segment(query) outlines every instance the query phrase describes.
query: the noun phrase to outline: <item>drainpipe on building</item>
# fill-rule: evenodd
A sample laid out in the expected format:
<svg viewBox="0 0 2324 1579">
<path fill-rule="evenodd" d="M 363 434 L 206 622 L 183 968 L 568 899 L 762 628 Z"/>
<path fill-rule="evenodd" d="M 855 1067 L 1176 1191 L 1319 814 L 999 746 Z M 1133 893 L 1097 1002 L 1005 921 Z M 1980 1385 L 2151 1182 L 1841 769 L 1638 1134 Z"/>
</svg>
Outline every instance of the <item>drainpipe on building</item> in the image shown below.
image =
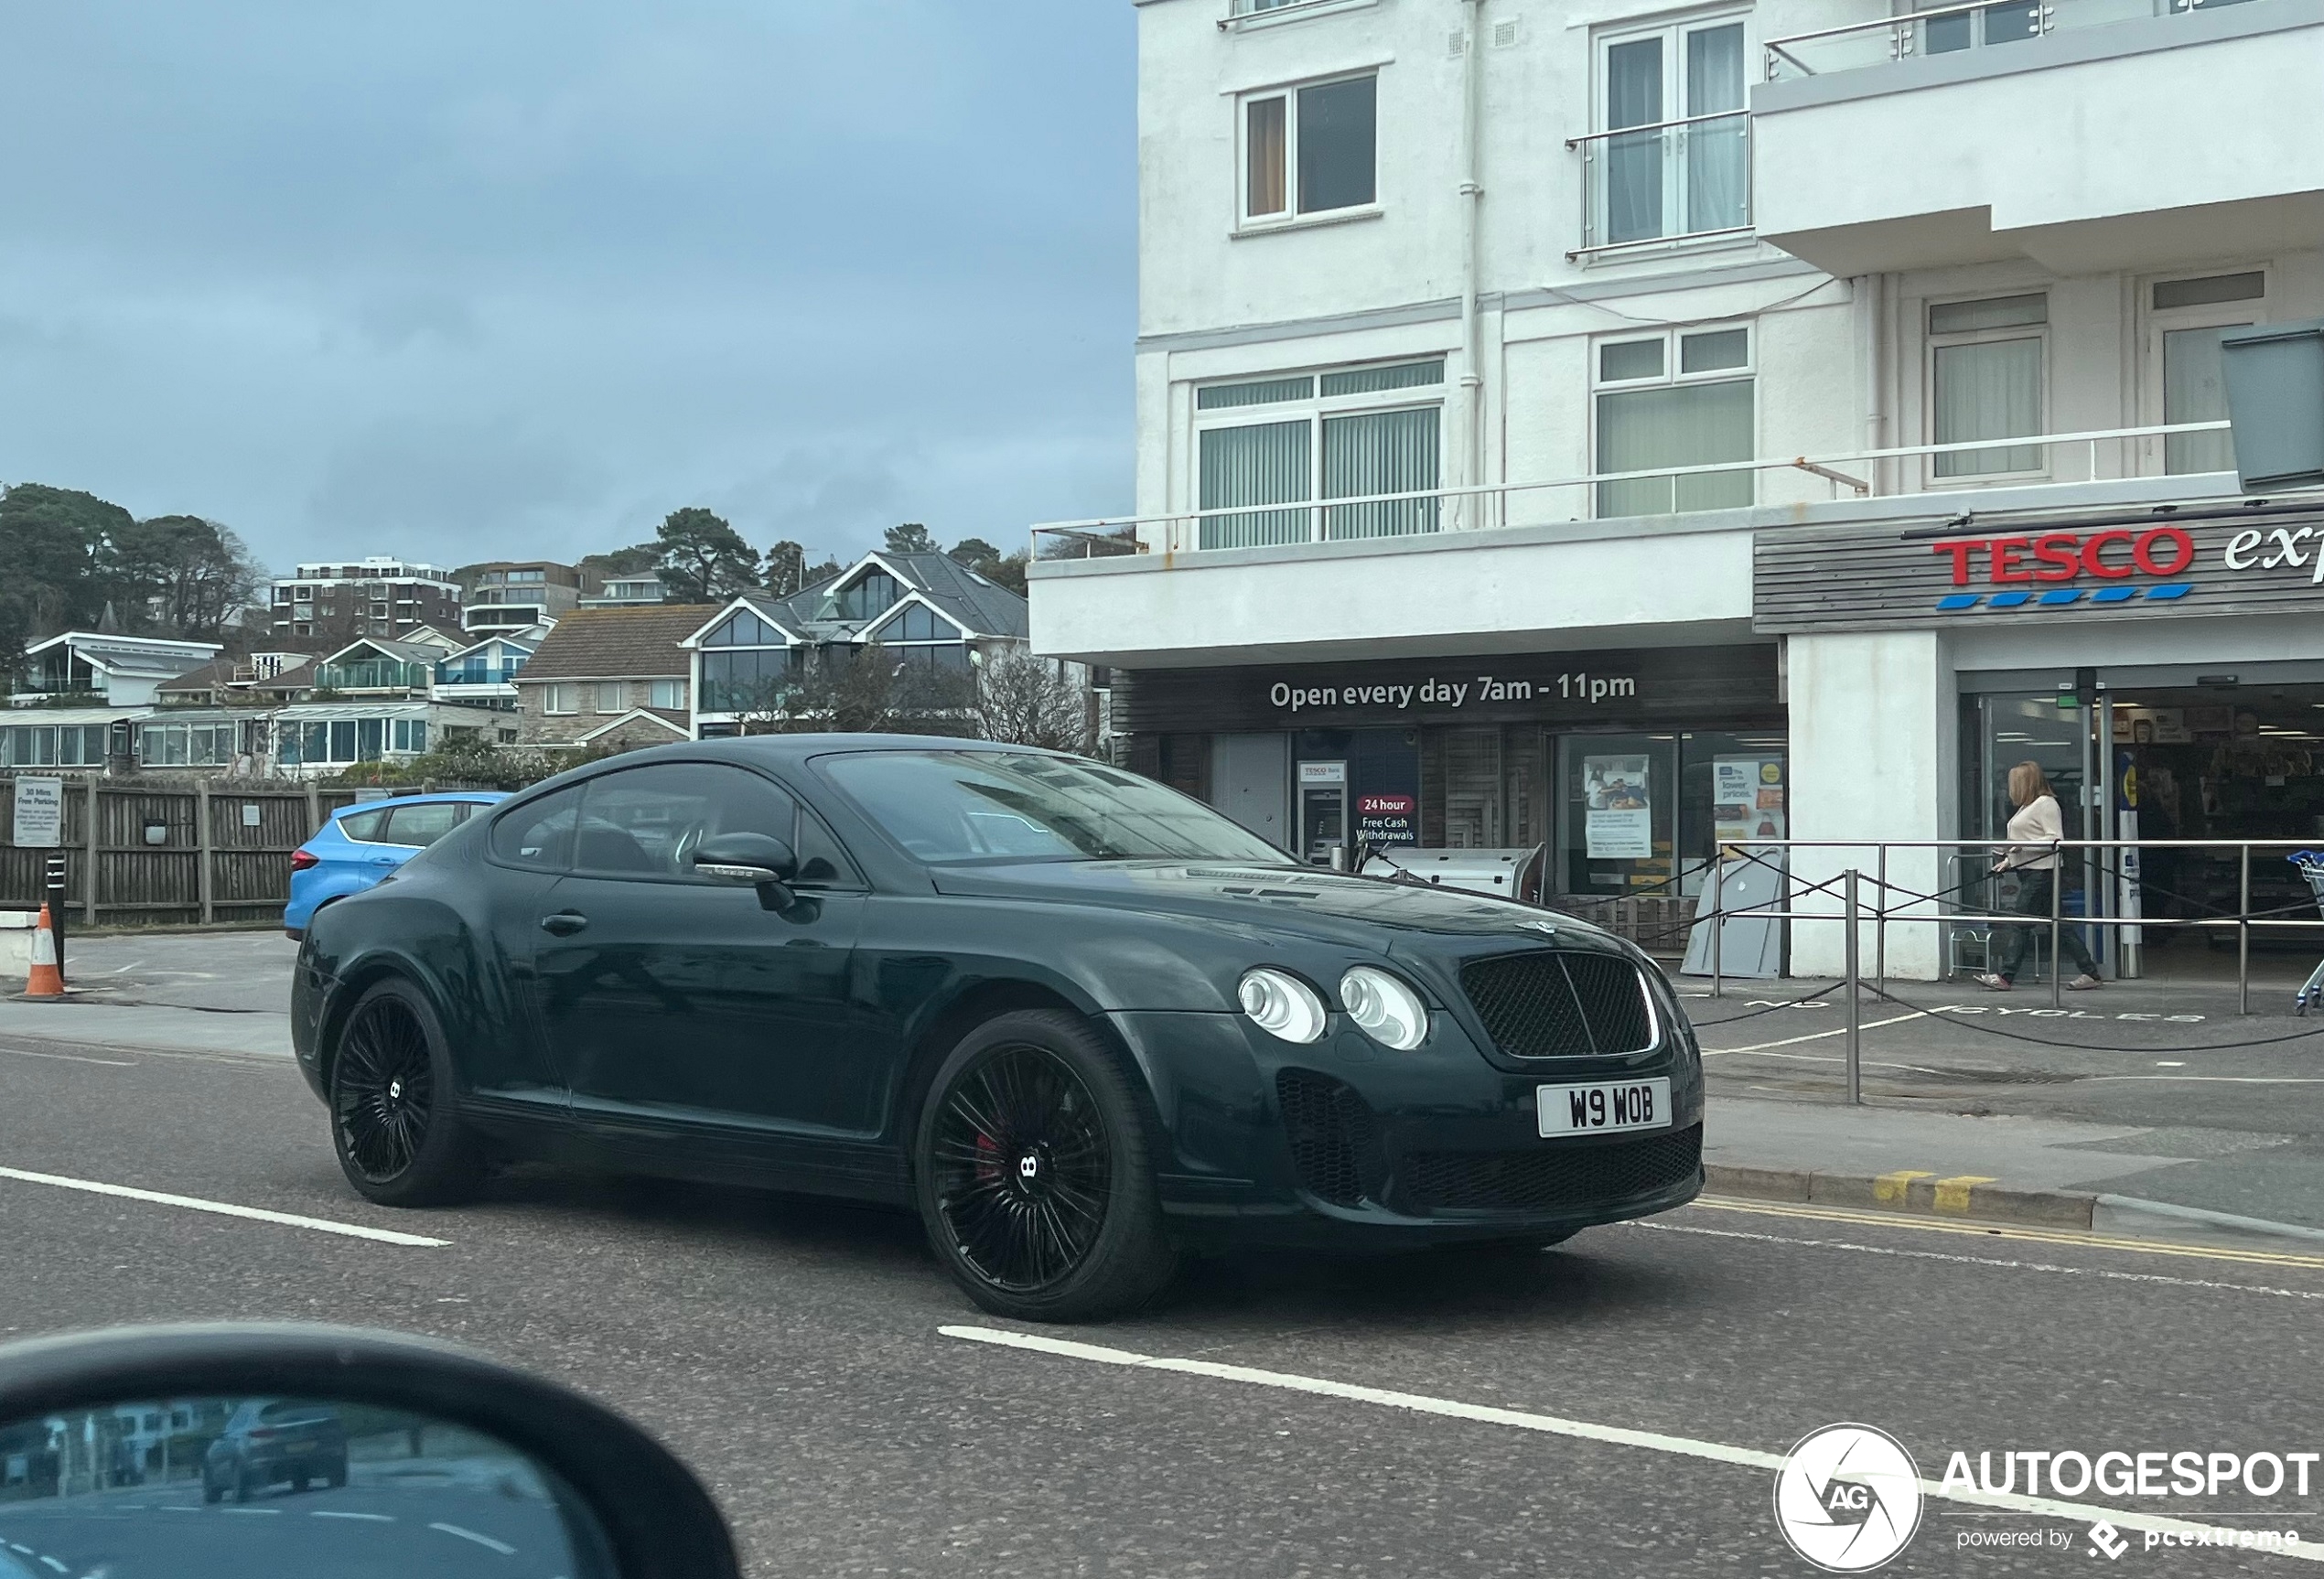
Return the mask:
<svg viewBox="0 0 2324 1579">
<path fill-rule="evenodd" d="M 1865 395 L 1863 447 L 1873 452 L 1887 446 L 1883 381 L 1884 277 L 1877 273 L 1856 277 L 1855 284 Z M 1873 461 L 1868 475 L 1876 496 L 1888 490 L 1882 487 L 1883 462 Z"/>
<path fill-rule="evenodd" d="M 1462 347 L 1460 376 L 1463 429 L 1460 486 L 1478 486 L 1485 481 L 1483 457 L 1483 379 L 1480 365 L 1479 280 L 1481 188 L 1479 162 L 1481 69 L 1480 53 L 1485 38 L 1484 20 L 1485 0 L 1459 0 L 1469 13 L 1464 63 L 1459 196 L 1463 203 L 1462 248 Z M 1471 495 L 1480 505 L 1474 525 L 1489 524 L 1501 510 L 1485 504 L 1485 495 Z"/>
</svg>

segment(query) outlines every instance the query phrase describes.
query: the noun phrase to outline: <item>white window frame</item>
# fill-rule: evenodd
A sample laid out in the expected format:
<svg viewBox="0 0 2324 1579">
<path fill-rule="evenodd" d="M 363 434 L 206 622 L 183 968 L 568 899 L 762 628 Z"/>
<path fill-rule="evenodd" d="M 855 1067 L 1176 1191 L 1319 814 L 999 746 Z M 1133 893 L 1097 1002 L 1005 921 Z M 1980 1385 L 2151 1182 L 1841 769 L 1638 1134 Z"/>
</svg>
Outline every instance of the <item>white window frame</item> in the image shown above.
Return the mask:
<svg viewBox="0 0 2324 1579">
<path fill-rule="evenodd" d="M 2167 422 L 2164 393 L 2166 333 L 2188 329 L 2238 327 L 2270 322 L 2275 283 L 2275 272 L 2265 263 L 2243 266 L 2220 266 L 2193 270 L 2176 270 L 2138 280 L 2136 304 L 2141 323 L 2138 405 L 2146 423 L 2160 424 Z M 2255 297 L 2182 307 L 2157 308 L 2153 305 L 2155 288 L 2165 284 L 2258 273 L 2262 277 L 2262 294 Z M 2167 437 L 2158 435 L 2139 441 L 2141 475 L 2167 475 Z"/>
<path fill-rule="evenodd" d="M 682 711 L 687 707 L 688 682 L 683 679 L 655 679 L 649 682 L 648 706 L 666 711 Z"/>
<path fill-rule="evenodd" d="M 1323 499 L 1323 421 L 1340 415 L 1434 408 L 1439 411 L 1437 473 L 1441 489 L 1447 461 L 1447 395 L 1455 352 L 1433 351 L 1419 355 L 1202 380 L 1195 384 L 1189 402 L 1196 407 L 1189 448 L 1189 499 L 1199 522 L 1201 513 L 1201 435 L 1209 430 L 1274 424 L 1305 418 L 1309 424 L 1307 498 L 1268 509 L 1307 510 L 1310 517 L 1309 541 L 1324 541 L 1328 500 Z M 1447 369 L 1446 379 L 1435 384 L 1342 395 L 1322 396 L 1320 387 L 1324 375 L 1414 364 L 1440 360 Z M 1310 394 L 1281 402 L 1230 407 L 1205 413 L 1199 408 L 1200 391 L 1205 388 L 1302 378 L 1310 380 Z"/>
<path fill-rule="evenodd" d="M 543 684 L 542 688 L 542 704 L 543 714 L 549 716 L 565 716 L 576 714 L 578 711 L 577 683 L 573 682 L 556 682 Z"/>
<path fill-rule="evenodd" d="M 1380 66 L 1375 66 L 1248 91 L 1234 96 L 1234 232 L 1253 233 L 1336 222 L 1381 214 L 1381 166 Z M 1302 212 L 1298 207 L 1298 96 L 1303 91 L 1368 79 L 1374 84 L 1374 133 L 1372 156 L 1372 199 L 1370 202 Z M 1250 215 L 1250 105 L 1275 98 L 1284 102 L 1285 132 L 1283 158 L 1284 209 L 1263 215 Z"/>
<path fill-rule="evenodd" d="M 1763 407 L 1757 396 L 1758 320 L 1747 318 L 1640 332 L 1614 331 L 1592 338 L 1588 349 L 1587 454 L 1590 472 L 1596 473 L 1600 436 L 1599 395 L 1645 389 L 1748 381 L 1752 384 L 1753 455 L 1748 459 L 1756 459 L 1761 447 L 1759 436 Z M 1745 332 L 1746 357 L 1741 364 L 1691 373 L 1681 372 L 1684 339 L 1739 331 Z M 1656 376 L 1609 380 L 1602 376 L 1603 350 L 1609 347 L 1657 341 L 1662 345 L 1662 371 Z M 1738 462 L 1736 469 L 1748 470 L 1751 485 L 1750 505 L 1758 504 L 1758 470 Z M 1602 485 L 1592 485 L 1589 497 L 1593 519 L 1622 519 L 1599 517 L 1597 505 Z"/>
<path fill-rule="evenodd" d="M 2037 338 L 2040 344 L 2039 406 L 2034 434 L 2049 433 L 2053 408 L 2050 291 L 2045 285 L 2024 288 L 1992 286 L 1980 290 L 1923 298 L 1919 306 L 1923 367 L 1921 386 L 1927 443 L 1937 444 L 1938 384 L 1938 349 Z M 1941 306 L 2000 299 L 2035 295 L 2044 299 L 2044 318 L 2041 324 L 1941 334 L 1929 328 L 1934 309 Z M 1924 490 L 1939 491 L 2048 479 L 2051 474 L 2051 446 L 2035 445 L 2040 459 L 2031 470 L 1943 474 L 1939 471 L 1940 455 L 1925 456 L 1922 467 Z M 1995 450 L 2028 446 L 2027 437 L 1975 441 L 1979 448 Z M 1955 457 L 1975 453 L 1965 450 L 1951 452 Z"/>
<path fill-rule="evenodd" d="M 598 716 L 617 716 L 629 711 L 627 682 L 618 681 L 599 681 L 592 682 L 592 712 Z"/>
<path fill-rule="evenodd" d="M 1661 235 L 1617 242 L 1602 240 L 1582 250 L 1587 254 L 1661 248 L 1673 243 L 1730 242 L 1755 234 L 1754 169 L 1746 152 L 1746 225 L 1700 232 L 1684 228 L 1686 189 L 1682 172 L 1685 164 L 1684 123 L 1688 84 L 1684 62 L 1686 36 L 1691 33 L 1740 23 L 1743 29 L 1741 54 L 1746 103 L 1738 111 L 1748 134 L 1748 96 L 1752 83 L 1751 62 L 1759 59 L 1755 10 L 1724 5 L 1696 14 L 1644 24 L 1611 26 L 1596 33 L 1592 38 L 1590 131 L 1602 134 L 1619 130 L 1610 126 L 1610 51 L 1619 46 L 1653 37 L 1662 39 L 1662 119 L 1652 124 L 1675 128 L 1676 134 L 1665 132 L 1662 193 L 1664 229 Z M 1587 220 L 1592 232 L 1603 238 L 1608 229 L 1604 177 L 1593 187 L 1585 176 L 1586 199 L 1595 206 Z M 1598 158 L 1606 157 L 1606 138 L 1599 137 Z"/>
</svg>

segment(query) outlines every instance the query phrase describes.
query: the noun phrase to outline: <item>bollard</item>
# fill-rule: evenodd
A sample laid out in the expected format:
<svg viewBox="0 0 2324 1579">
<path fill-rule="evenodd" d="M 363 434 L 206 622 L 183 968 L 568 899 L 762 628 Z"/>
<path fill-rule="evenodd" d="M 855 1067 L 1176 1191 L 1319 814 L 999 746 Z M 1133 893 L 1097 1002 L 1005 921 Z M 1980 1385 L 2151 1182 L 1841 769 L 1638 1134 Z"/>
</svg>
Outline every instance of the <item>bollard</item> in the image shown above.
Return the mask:
<svg viewBox="0 0 2324 1579">
<path fill-rule="evenodd" d="M 2052 1008 L 2062 1007 L 2062 974 L 2060 948 L 2062 940 L 2062 884 L 2064 869 L 2059 844 L 2053 841 L 2052 897 L 2050 967 L 2052 981 Z"/>
<path fill-rule="evenodd" d="M 1875 904 L 1876 958 L 1875 972 L 1877 990 L 1885 994 L 1887 980 L 1885 940 L 1885 929 L 1888 896 L 1888 846 L 1884 843 L 1878 846 Z"/>
<path fill-rule="evenodd" d="M 1844 951 L 1846 983 L 1846 1080 L 1847 1101 L 1850 1105 L 1861 1104 L 1860 1050 L 1859 872 L 1851 866 L 1845 874 L 1845 924 L 1846 931 Z"/>
<path fill-rule="evenodd" d="M 66 929 L 66 857 L 59 852 L 48 857 L 46 873 L 47 902 L 52 920 L 52 934 L 59 986 L 64 983 Z"/>
</svg>

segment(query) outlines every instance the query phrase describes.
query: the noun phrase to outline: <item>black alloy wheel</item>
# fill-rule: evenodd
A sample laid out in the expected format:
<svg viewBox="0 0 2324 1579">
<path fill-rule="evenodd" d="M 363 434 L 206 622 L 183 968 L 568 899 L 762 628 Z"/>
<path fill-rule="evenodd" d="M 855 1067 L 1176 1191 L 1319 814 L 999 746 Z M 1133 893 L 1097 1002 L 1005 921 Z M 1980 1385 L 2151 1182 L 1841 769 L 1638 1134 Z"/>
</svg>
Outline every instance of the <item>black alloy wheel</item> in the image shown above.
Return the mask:
<svg viewBox="0 0 2324 1579">
<path fill-rule="evenodd" d="M 389 1185 L 411 1168 L 426 1138 L 433 1108 L 433 1060 L 426 1033 L 411 1006 L 398 997 L 389 994 L 366 1001 L 351 1017 L 341 1043 L 336 1071 L 334 1110 L 343 1155 L 367 1183 Z"/>
<path fill-rule="evenodd" d="M 472 1193 L 483 1172 L 481 1149 L 458 1112 L 452 1067 L 442 1031 L 425 997 L 408 982 L 392 978 L 370 987 L 349 1013 L 330 1064 L 330 1109 L 335 1149 L 350 1184 L 368 1199 L 391 1206 L 449 1204 Z"/>
<path fill-rule="evenodd" d="M 943 1215 L 962 1257 L 983 1277 L 1008 1292 L 1031 1293 L 1050 1286 L 1083 1262 L 1103 1228 L 1111 1182 L 1111 1146 L 1093 1097 L 1070 1066 L 1041 1047 L 1006 1045 L 993 1050 L 954 1082 L 945 1098 L 933 1148 Z"/>
<path fill-rule="evenodd" d="M 1026 1010 L 1004 1015 L 969 1033 L 939 1068 L 920 1119 L 914 1156 L 917 1194 L 930 1237 L 955 1280 L 984 1309 L 1019 1319 L 1058 1321 L 1099 1319 L 1141 1306 L 1170 1279 L 1178 1259 L 1163 1226 L 1140 1102 L 1116 1056 L 1086 1022 L 1064 1011 Z"/>
</svg>

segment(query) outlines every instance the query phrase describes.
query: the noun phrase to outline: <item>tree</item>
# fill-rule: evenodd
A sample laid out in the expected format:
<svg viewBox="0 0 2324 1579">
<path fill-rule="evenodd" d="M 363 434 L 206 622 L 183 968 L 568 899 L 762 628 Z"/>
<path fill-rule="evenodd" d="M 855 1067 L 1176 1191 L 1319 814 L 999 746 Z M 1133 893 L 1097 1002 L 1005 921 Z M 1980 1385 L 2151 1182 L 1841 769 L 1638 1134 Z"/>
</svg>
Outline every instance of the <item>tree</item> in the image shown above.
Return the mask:
<svg viewBox="0 0 2324 1579">
<path fill-rule="evenodd" d="M 827 582 L 840 575 L 846 567 L 834 558 L 827 556 L 823 561 L 807 569 L 803 574 L 802 587 L 812 587 Z"/>
<path fill-rule="evenodd" d="M 24 640 L 37 639 L 74 626 L 94 622 L 106 600 L 106 591 L 93 574 L 99 547 L 109 536 L 134 527 L 134 518 L 124 509 L 84 492 L 21 483 L 0 494 L 0 603 L 7 607 L 6 622 L 23 627 Z"/>
<path fill-rule="evenodd" d="M 1085 752 L 1089 743 L 1089 692 L 1068 673 L 1065 664 L 1037 657 L 1020 647 L 986 658 L 978 675 L 973 706 L 981 738 L 1073 752 Z"/>
<path fill-rule="evenodd" d="M 805 585 L 806 567 L 805 550 L 796 542 L 783 540 L 774 543 L 766 552 L 761 575 L 762 584 L 769 593 L 778 597 L 788 597 L 799 592 Z"/>
<path fill-rule="evenodd" d="M 887 552 L 898 554 L 920 553 L 934 553 L 941 551 L 924 523 L 908 522 L 887 530 L 885 533 L 885 547 Z"/>
<path fill-rule="evenodd" d="M 706 509 L 691 507 L 671 512 L 658 530 L 656 571 L 672 598 L 679 602 L 721 602 L 755 585 L 759 565 L 757 555 L 726 521 Z"/>
<path fill-rule="evenodd" d="M 610 578 L 636 576 L 654 569 L 660 558 L 661 549 L 658 542 L 632 545 L 609 552 L 584 556 L 576 567 L 587 577 L 598 583 Z"/>
<path fill-rule="evenodd" d="M 266 578 L 236 533 L 219 524 L 193 515 L 171 515 L 131 522 L 112 532 L 97 548 L 98 575 L 113 605 L 132 628 L 152 628 L 176 638 L 210 640 L 221 639 L 230 622 L 250 605 Z"/>
<path fill-rule="evenodd" d="M 1026 593 L 1026 566 L 1028 556 L 1022 551 L 1006 556 L 986 541 L 971 537 L 955 545 L 949 553 L 949 556 L 980 575 L 1023 596 Z"/>
<path fill-rule="evenodd" d="M 1002 557 L 999 550 L 984 539 L 972 537 L 954 545 L 948 553 L 948 556 L 964 565 L 974 568 L 986 562 L 996 561 Z"/>
</svg>

